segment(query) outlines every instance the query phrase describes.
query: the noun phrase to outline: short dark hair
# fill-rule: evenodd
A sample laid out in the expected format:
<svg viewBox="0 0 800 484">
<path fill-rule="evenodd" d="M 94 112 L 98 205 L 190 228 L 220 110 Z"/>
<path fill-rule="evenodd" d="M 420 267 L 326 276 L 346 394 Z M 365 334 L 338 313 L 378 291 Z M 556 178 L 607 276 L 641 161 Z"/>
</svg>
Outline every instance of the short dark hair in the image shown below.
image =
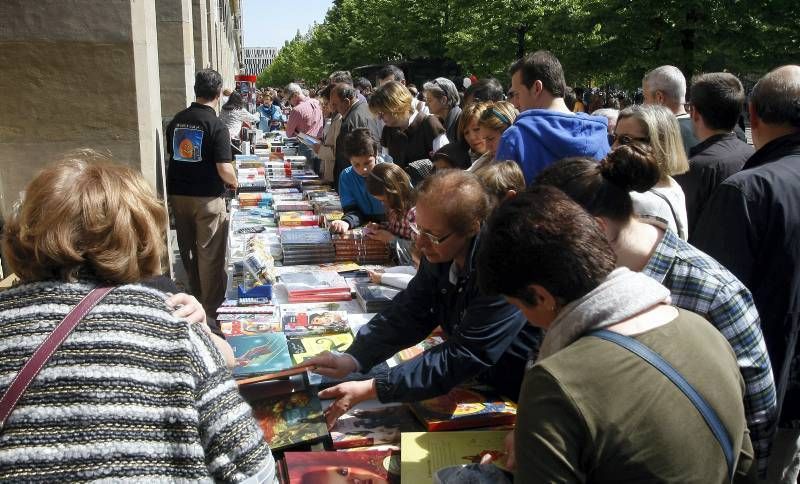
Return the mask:
<svg viewBox="0 0 800 484">
<path fill-rule="evenodd" d="M 356 99 L 357 95 L 357 90 L 351 85 L 343 83 L 341 84 L 336 84 L 331 91 L 331 95 L 334 94 L 340 99 L 347 99 L 352 100 Z"/>
<path fill-rule="evenodd" d="M 631 191 L 644 192 L 652 188 L 660 180 L 660 169 L 652 148 L 648 144 L 632 143 L 620 147 L 610 152 L 604 160 L 600 162 L 588 157 L 575 157 L 563 159 L 549 166 L 540 172 L 535 181 L 535 185 L 541 186 L 546 185 L 556 187 L 568 195 L 594 216 L 603 217 L 625 224 L 634 214 L 633 203 L 630 195 Z"/>
<path fill-rule="evenodd" d="M 198 98 L 213 100 L 219 97 L 222 87 L 223 81 L 221 75 L 216 71 L 212 69 L 202 69 L 196 73 L 194 88 L 195 96 Z"/>
<path fill-rule="evenodd" d="M 586 295 L 600 284 L 615 267 L 616 257 L 605 236 L 593 217 L 558 189 L 548 186 L 537 186 L 503 203 L 490 217 L 484 229 L 478 253 L 477 269 L 479 284 L 483 292 L 513 297 L 535 306 L 538 302 L 528 289 L 528 285 L 537 284 L 543 286 L 563 305 Z M 513 254 L 525 254 L 521 258 Z"/>
<path fill-rule="evenodd" d="M 513 76 L 516 72 L 521 71 L 522 81 L 526 87 L 531 88 L 538 79 L 547 91 L 555 97 L 563 97 L 566 90 L 566 84 L 562 66 L 558 59 L 549 51 L 539 50 L 524 57 L 514 62 L 509 69 L 509 75 Z"/>
<path fill-rule="evenodd" d="M 336 71 L 329 75 L 329 80 L 331 84 L 338 84 L 342 83 L 347 84 L 351 86 L 353 85 L 353 80 L 350 71 Z"/>
<path fill-rule="evenodd" d="M 564 101 L 567 107 L 571 111 L 573 111 L 577 100 L 576 93 L 571 87 L 567 86 L 563 95 Z"/>
<path fill-rule="evenodd" d="M 472 99 L 472 102 L 494 102 L 501 101 L 506 99 L 502 84 L 496 78 L 484 78 L 470 85 L 466 90 L 464 94 L 464 99 Z"/>
<path fill-rule="evenodd" d="M 349 159 L 355 156 L 377 156 L 379 149 L 379 142 L 372 136 L 371 131 L 367 128 L 357 128 L 346 135 L 343 141 L 345 156 Z"/>
<path fill-rule="evenodd" d="M 758 81 L 753 90 L 750 101 L 756 113 L 760 119 L 769 124 L 786 124 L 800 129 L 800 76 L 786 70 L 797 70 L 798 66 L 784 66 L 771 71 Z"/>
<path fill-rule="evenodd" d="M 222 107 L 222 109 L 227 110 L 238 110 L 244 108 L 244 101 L 240 93 L 234 90 L 230 95 L 226 103 Z"/>
<path fill-rule="evenodd" d="M 698 112 L 707 126 L 712 129 L 729 131 L 733 130 L 742 111 L 745 98 L 743 86 L 737 77 L 729 73 L 719 72 L 699 75 L 693 79 L 690 91 L 692 109 Z"/>
<path fill-rule="evenodd" d="M 378 71 L 376 77 L 380 80 L 388 78 L 389 76 L 393 76 L 393 80 L 398 81 L 405 81 L 405 76 L 402 70 L 398 67 L 390 64 L 383 67 Z"/>
<path fill-rule="evenodd" d="M 355 87 L 362 91 L 362 92 L 367 91 L 367 92 L 371 91 L 373 87 L 372 84 L 367 78 L 363 77 L 359 77 L 355 82 Z"/>
</svg>

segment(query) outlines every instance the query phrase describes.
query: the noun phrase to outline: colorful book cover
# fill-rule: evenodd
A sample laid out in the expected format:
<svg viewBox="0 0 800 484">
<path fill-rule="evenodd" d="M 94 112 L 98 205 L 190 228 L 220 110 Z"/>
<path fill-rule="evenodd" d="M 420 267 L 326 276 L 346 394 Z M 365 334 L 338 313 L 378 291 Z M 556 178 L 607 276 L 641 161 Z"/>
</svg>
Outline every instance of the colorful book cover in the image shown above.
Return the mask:
<svg viewBox="0 0 800 484">
<path fill-rule="evenodd" d="M 266 333 L 275 333 L 281 331 L 281 323 L 275 318 L 271 316 L 265 317 L 250 316 L 237 314 L 236 317 L 229 320 L 218 319 L 222 333 L 227 336 L 256 335 Z"/>
<path fill-rule="evenodd" d="M 232 336 L 227 339 L 233 350 L 236 362 L 233 372 L 233 377 L 240 377 L 278 371 L 292 366 L 291 358 L 289 354 L 286 337 L 283 333 L 265 333 L 260 335 L 248 336 Z"/>
<path fill-rule="evenodd" d="M 284 333 L 289 336 L 321 335 L 347 332 L 350 329 L 347 323 L 348 315 L 346 311 L 333 311 L 323 310 L 301 311 L 281 310 L 281 322 Z"/>
<path fill-rule="evenodd" d="M 428 431 L 456 430 L 471 428 L 514 424 L 516 420 L 517 408 L 516 404 L 486 389 L 455 387 L 448 394 L 424 401 L 411 403 L 410 408 L 426 427 Z"/>
<path fill-rule="evenodd" d="M 421 354 L 425 351 L 434 347 L 445 341 L 441 336 L 429 336 L 428 338 L 413 346 L 400 351 L 395 355 L 391 361 L 390 366 L 394 366 L 410 360 Z"/>
<path fill-rule="evenodd" d="M 345 333 L 319 336 L 313 336 L 298 338 L 292 338 L 288 340 L 289 351 L 294 362 L 298 364 L 319 354 L 325 351 L 344 351 L 353 343 L 353 336 L 349 333 Z"/>
<path fill-rule="evenodd" d="M 400 465 L 397 453 L 390 451 L 361 451 L 357 452 L 288 452 L 284 454 L 284 462 L 289 484 L 326 483 L 347 483 L 396 484 L 400 482 Z"/>
<path fill-rule="evenodd" d="M 354 408 L 339 418 L 330 433 L 335 449 L 344 449 L 382 445 L 390 445 L 399 450 L 401 432 L 418 432 L 424 429 L 414 417 L 406 405 L 393 404 L 377 406 L 373 408 Z"/>
<path fill-rule="evenodd" d="M 258 422 L 270 447 L 274 451 L 296 445 L 321 439 L 328 436 L 327 424 L 321 408 L 321 404 L 317 396 L 308 391 L 302 391 L 293 393 L 250 401 L 254 416 Z"/>
<path fill-rule="evenodd" d="M 401 470 L 403 482 L 414 483 L 432 483 L 435 473 L 445 467 L 475 463 L 479 463 L 482 457 L 487 454 L 491 454 L 495 459 L 495 464 L 502 468 L 506 456 L 504 441 L 508 430 L 495 431 L 426 432 L 404 432 L 401 436 Z"/>
</svg>

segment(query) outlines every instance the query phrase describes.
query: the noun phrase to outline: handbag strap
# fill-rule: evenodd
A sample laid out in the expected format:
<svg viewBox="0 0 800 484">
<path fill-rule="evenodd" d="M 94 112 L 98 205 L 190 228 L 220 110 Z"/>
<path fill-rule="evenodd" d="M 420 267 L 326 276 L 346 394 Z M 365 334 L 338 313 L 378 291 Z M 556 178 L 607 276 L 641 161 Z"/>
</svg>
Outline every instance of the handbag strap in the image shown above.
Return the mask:
<svg viewBox="0 0 800 484">
<path fill-rule="evenodd" d="M 0 400 L 0 430 L 2 430 L 7 419 L 14 410 L 21 397 L 38 374 L 54 353 L 82 319 L 94 308 L 97 303 L 111 291 L 114 287 L 100 287 L 92 290 L 73 308 L 46 338 L 35 351 L 14 378 Z"/>
<path fill-rule="evenodd" d="M 640 357 L 662 373 L 686 395 L 702 416 L 722 448 L 728 466 L 729 480 L 733 480 L 735 468 L 735 459 L 732 442 L 721 420 L 716 412 L 709 404 L 682 375 L 660 355 L 634 338 L 607 330 L 596 330 L 587 334 L 593 336 L 615 343 Z"/>
<path fill-rule="evenodd" d="M 667 196 L 652 188 L 648 192 L 652 193 L 663 200 L 668 206 L 670 210 L 673 217 L 678 235 L 680 237 L 684 228 L 682 224 L 672 203 Z"/>
</svg>

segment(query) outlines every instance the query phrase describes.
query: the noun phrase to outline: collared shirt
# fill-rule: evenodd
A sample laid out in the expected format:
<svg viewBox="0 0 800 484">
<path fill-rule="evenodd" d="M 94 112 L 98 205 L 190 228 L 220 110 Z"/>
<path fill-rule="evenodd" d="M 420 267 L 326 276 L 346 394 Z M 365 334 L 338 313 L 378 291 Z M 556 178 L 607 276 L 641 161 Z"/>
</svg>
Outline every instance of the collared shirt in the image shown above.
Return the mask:
<svg viewBox="0 0 800 484">
<path fill-rule="evenodd" d="M 760 325 L 760 320 L 750 292 L 734 275 L 711 257 L 678 238 L 674 232 L 668 229 L 642 272 L 661 283 L 670 290 L 674 305 L 701 315 L 719 330 L 733 348 L 745 383 L 745 412 L 760 472 L 765 471 L 771 438 L 770 431 L 776 417 L 776 398 L 775 385 L 771 366 Z"/>
<path fill-rule="evenodd" d="M 411 226 L 415 221 L 415 207 L 413 207 L 404 214 L 394 210 L 388 211 L 387 216 L 387 221 L 382 224 L 384 228 L 396 236 L 403 239 L 412 239 L 413 233 Z"/>
<path fill-rule="evenodd" d="M 293 137 L 299 132 L 304 133 L 316 138 L 320 138 L 324 124 L 322 112 L 319 102 L 315 99 L 306 98 L 299 102 L 293 109 L 288 118 L 286 126 L 286 133 L 288 137 Z"/>
</svg>

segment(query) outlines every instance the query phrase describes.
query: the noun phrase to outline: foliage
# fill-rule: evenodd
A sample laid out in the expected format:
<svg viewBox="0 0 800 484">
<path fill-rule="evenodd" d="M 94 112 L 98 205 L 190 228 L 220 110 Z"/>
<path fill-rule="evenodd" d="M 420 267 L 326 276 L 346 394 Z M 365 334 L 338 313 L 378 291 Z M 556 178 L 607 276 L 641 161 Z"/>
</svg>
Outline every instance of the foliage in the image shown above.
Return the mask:
<svg viewBox="0 0 800 484">
<path fill-rule="evenodd" d="M 480 77 L 495 76 L 507 82 L 506 68 L 517 56 L 517 29 L 526 25 L 525 43 L 527 52 L 539 49 L 549 49 L 561 59 L 570 85 L 614 84 L 628 88 L 637 87 L 645 71 L 659 65 L 672 64 L 681 68 L 687 76 L 700 72 L 726 70 L 748 77 L 757 76 L 771 68 L 800 58 L 800 41 L 795 34 L 800 2 L 793 0 L 587 0 L 492 0 L 335 0 L 323 23 L 285 44 L 272 65 L 259 76 L 259 86 L 282 86 L 295 79 L 315 83 L 333 70 L 421 58 L 456 61 L 463 71 Z"/>
</svg>

